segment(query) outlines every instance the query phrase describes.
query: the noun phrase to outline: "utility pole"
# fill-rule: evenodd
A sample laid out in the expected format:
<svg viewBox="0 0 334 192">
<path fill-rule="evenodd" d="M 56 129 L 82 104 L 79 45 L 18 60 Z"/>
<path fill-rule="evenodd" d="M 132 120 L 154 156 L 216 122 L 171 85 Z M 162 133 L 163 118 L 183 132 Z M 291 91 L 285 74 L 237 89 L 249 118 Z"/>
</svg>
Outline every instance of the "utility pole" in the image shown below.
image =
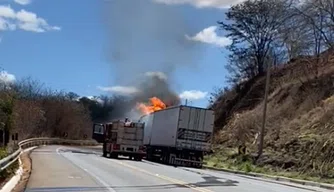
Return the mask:
<svg viewBox="0 0 334 192">
<path fill-rule="evenodd" d="M 263 151 L 264 137 L 266 124 L 267 116 L 267 105 L 268 95 L 270 84 L 269 86 L 270 80 L 270 75 L 271 65 L 271 61 L 268 61 L 267 64 L 266 81 L 265 87 L 264 100 L 263 114 L 262 121 L 262 125 L 260 130 L 260 134 L 258 150 L 258 154 L 257 158 L 258 158 L 262 155 Z"/>
<path fill-rule="evenodd" d="M 188 100 L 187 98 L 185 101 L 185 106 L 187 106 Z"/>
</svg>

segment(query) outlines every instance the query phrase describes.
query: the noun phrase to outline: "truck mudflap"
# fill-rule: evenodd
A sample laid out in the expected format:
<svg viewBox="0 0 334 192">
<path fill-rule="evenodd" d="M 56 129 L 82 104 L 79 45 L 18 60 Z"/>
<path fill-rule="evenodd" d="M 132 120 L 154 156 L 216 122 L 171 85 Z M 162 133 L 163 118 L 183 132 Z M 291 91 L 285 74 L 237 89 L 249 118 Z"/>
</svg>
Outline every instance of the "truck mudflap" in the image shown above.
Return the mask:
<svg viewBox="0 0 334 192">
<path fill-rule="evenodd" d="M 203 161 L 199 161 L 186 159 L 178 158 L 173 158 L 172 160 L 172 164 L 178 166 L 189 166 L 193 167 L 202 168 L 203 164 L 204 164 Z"/>
<path fill-rule="evenodd" d="M 110 143 L 104 143 L 103 152 L 103 156 L 106 157 L 109 155 L 110 158 L 118 158 L 119 154 L 121 156 L 129 157 L 130 159 L 134 158 L 134 160 L 136 160 L 141 161 L 146 155 L 146 150 L 144 146 L 139 146 L 139 147 L 138 151 L 134 151 L 132 150 L 126 151 L 127 148 L 123 147 L 120 146 L 122 145 Z"/>
<path fill-rule="evenodd" d="M 135 159 L 133 160 L 140 161 L 146 156 L 146 153 L 142 152 L 132 152 L 117 150 L 113 150 L 110 154 L 111 157 L 113 158 L 118 157 L 118 155 L 122 156 L 129 157 L 130 160 Z"/>
<path fill-rule="evenodd" d="M 142 156 L 146 156 L 146 153 L 144 152 L 133 152 L 118 150 L 112 150 L 111 153 L 116 153 L 123 156 L 135 156 L 133 155 Z"/>
</svg>

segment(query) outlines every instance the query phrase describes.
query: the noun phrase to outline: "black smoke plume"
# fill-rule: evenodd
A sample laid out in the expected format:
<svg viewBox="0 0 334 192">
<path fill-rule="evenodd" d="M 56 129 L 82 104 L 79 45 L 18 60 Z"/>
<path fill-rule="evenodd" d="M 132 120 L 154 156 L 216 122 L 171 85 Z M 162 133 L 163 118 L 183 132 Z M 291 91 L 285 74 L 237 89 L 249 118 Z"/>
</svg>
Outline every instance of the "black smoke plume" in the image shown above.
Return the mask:
<svg viewBox="0 0 334 192">
<path fill-rule="evenodd" d="M 187 19 L 181 9 L 175 6 L 168 6 L 156 3 L 152 0 L 105 0 L 103 4 L 103 23 L 106 28 L 107 38 L 108 36 L 106 53 L 108 61 L 112 64 L 112 69 L 116 75 L 114 79 L 117 85 L 128 86 L 136 86 L 140 91 L 133 96 L 133 102 L 146 102 L 149 98 L 154 96 L 158 97 L 169 105 L 178 104 L 181 102 L 176 93 L 170 86 L 170 80 L 171 76 L 175 70 L 187 66 L 194 66 L 199 55 L 200 51 L 196 44 L 185 37 L 189 35 L 196 33 L 192 25 L 197 21 Z M 161 78 L 162 75 L 144 75 L 153 71 L 162 73 L 168 78 Z"/>
<path fill-rule="evenodd" d="M 180 99 L 176 93 L 169 86 L 167 77 L 160 73 L 154 72 L 150 72 L 152 73 L 146 73 L 146 77 L 139 84 L 137 87 L 139 88 L 137 93 L 133 95 L 133 101 L 136 102 L 147 102 L 148 98 L 155 97 L 157 97 L 163 101 L 167 106 L 171 106 L 180 104 Z"/>
</svg>

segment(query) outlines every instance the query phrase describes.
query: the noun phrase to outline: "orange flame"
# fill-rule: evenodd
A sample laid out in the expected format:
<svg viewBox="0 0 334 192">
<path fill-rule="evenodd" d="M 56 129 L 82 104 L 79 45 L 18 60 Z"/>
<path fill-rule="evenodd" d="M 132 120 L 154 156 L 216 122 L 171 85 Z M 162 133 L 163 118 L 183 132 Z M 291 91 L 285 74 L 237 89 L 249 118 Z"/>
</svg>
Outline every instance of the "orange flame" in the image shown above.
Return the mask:
<svg viewBox="0 0 334 192">
<path fill-rule="evenodd" d="M 138 103 L 137 105 L 137 109 L 138 109 L 143 113 L 147 115 L 156 111 L 158 111 L 166 108 L 166 104 L 158 98 L 157 97 L 153 97 L 151 98 L 150 99 L 150 105 L 147 105 L 143 103 Z"/>
</svg>

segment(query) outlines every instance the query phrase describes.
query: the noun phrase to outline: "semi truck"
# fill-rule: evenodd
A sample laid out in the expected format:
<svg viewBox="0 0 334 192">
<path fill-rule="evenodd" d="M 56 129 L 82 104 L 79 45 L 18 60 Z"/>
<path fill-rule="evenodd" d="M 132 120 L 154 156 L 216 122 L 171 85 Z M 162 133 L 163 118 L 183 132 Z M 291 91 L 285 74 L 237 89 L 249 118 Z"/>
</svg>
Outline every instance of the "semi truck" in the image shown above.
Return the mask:
<svg viewBox="0 0 334 192">
<path fill-rule="evenodd" d="M 127 118 L 125 121 L 117 120 L 113 121 L 109 123 L 101 124 L 94 124 L 94 131 L 93 136 L 101 140 L 103 144 L 103 156 L 105 157 L 116 158 L 120 155 L 129 157 L 129 159 L 133 159 L 137 161 L 141 161 L 146 154 L 145 152 L 145 148 L 143 144 L 144 132 L 144 123 L 136 122 L 130 122 Z M 100 138 L 103 137 L 103 139 Z"/>
<path fill-rule="evenodd" d="M 145 122 L 144 135 L 144 139 L 143 143 L 146 148 L 146 160 L 153 161 L 176 166 L 184 166 L 201 168 L 203 164 L 203 155 L 211 150 L 212 137 L 214 122 L 214 114 L 212 110 L 201 108 L 181 105 L 181 106 L 170 107 L 162 110 L 156 111 L 150 114 L 141 117 L 140 122 Z"/>
</svg>

